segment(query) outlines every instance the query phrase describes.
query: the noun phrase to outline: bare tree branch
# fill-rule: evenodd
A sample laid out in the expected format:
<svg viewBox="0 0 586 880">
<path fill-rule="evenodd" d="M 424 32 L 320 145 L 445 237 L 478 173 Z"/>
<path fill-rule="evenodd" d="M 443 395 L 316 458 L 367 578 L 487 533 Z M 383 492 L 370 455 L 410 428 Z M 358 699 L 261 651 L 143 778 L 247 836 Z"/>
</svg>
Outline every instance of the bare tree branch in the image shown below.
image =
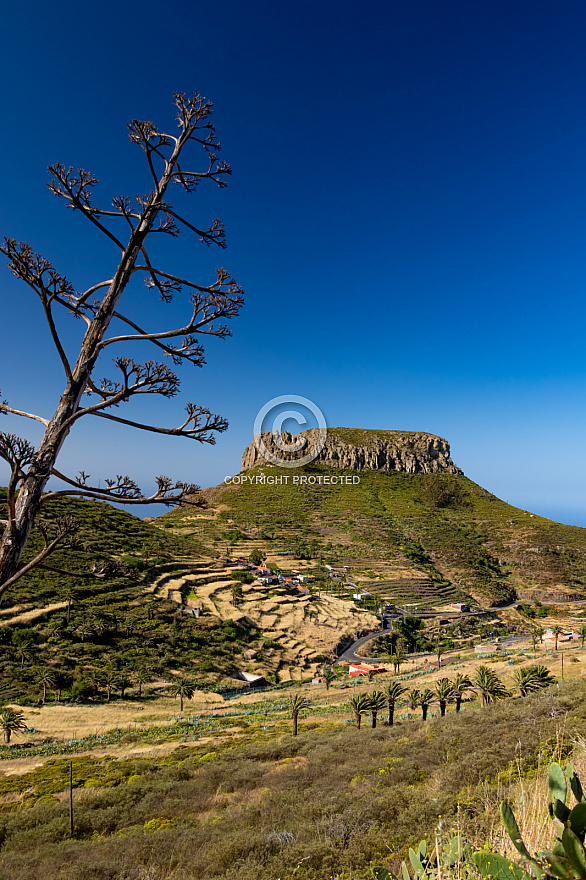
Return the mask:
<svg viewBox="0 0 586 880">
<path fill-rule="evenodd" d="M 8 413 L 16 415 L 38 421 L 48 427 L 49 422 L 48 420 L 40 416 L 19 410 L 13 408 L 8 406 L 6 401 L 2 401 L 0 404 L 0 414 Z"/>
<path fill-rule="evenodd" d="M 39 523 L 38 528 L 42 535 L 44 542 L 44 548 L 26 564 L 19 564 L 13 575 L 5 580 L 0 586 L 0 601 L 4 595 L 6 590 L 53 553 L 56 548 L 77 531 L 78 525 L 76 521 L 73 517 L 62 517 L 57 522 L 57 534 L 51 539 L 49 539 L 47 529 L 44 523 Z"/>
<path fill-rule="evenodd" d="M 48 187 L 55 195 L 65 199 L 69 207 L 82 213 L 124 252 L 125 248 L 121 241 L 105 226 L 97 220 L 98 211 L 92 206 L 90 195 L 91 191 L 97 182 L 96 178 L 84 169 L 78 169 L 76 173 L 71 166 L 67 168 L 60 163 L 49 166 L 48 171 L 54 175 L 54 179 L 48 183 Z"/>
<path fill-rule="evenodd" d="M 217 442 L 211 431 L 220 433 L 227 430 L 228 424 L 223 417 L 213 414 L 205 408 L 188 403 L 185 408 L 188 413 L 188 418 L 179 426 L 175 428 L 164 428 L 128 420 L 110 413 L 96 412 L 91 414 L 139 429 L 159 434 L 184 437 L 213 445 Z M 200 424 L 202 418 L 205 419 L 204 424 Z M 186 427 L 191 424 L 190 428 Z"/>
<path fill-rule="evenodd" d="M 200 490 L 198 486 L 181 482 L 174 482 L 166 476 L 160 476 L 156 478 L 157 490 L 149 496 L 144 496 L 138 486 L 130 477 L 118 475 L 115 479 L 106 479 L 106 488 L 90 486 L 87 482 L 89 475 L 82 471 L 77 478 L 70 478 L 54 469 L 52 474 L 75 489 L 55 491 L 44 494 L 42 501 L 43 505 L 54 498 L 68 496 L 90 497 L 108 502 L 122 502 L 126 504 L 144 504 L 161 503 L 169 506 L 180 503 L 184 503 L 194 506 L 201 506 L 203 502 L 198 495 Z"/>
<path fill-rule="evenodd" d="M 185 421 L 177 427 L 166 428 L 114 416 L 109 410 L 141 394 L 156 394 L 171 398 L 179 392 L 179 377 L 165 365 L 151 359 L 141 363 L 124 354 L 113 360 L 120 377 L 94 379 L 99 359 L 108 344 L 149 342 L 170 357 L 174 365 L 186 361 L 201 367 L 205 362 L 203 348 L 197 338 L 200 334 L 225 338 L 231 334 L 225 322 L 238 314 L 242 304 L 242 290 L 225 269 L 218 269 L 215 283 L 204 286 L 152 265 L 146 245 L 150 233 L 160 232 L 176 237 L 182 228 L 197 235 L 204 244 L 225 247 L 225 231 L 219 219 L 203 225 L 181 217 L 165 198 L 171 183 L 178 183 L 186 192 L 194 192 L 202 180 L 212 180 L 222 187 L 232 169 L 217 157 L 220 147 L 211 118 L 212 104 L 197 94 L 176 93 L 174 99 L 178 129 L 177 136 L 162 132 L 151 122 L 134 120 L 128 125 L 128 135 L 145 153 L 150 191 L 132 200 L 124 195 L 115 196 L 105 208 L 93 202 L 97 179 L 88 171 L 61 164 L 51 165 L 49 188 L 73 210 L 82 212 L 95 229 L 120 249 L 120 260 L 111 278 L 97 282 L 81 293 L 41 255 L 35 253 L 30 245 L 6 237 L 0 251 L 8 258 L 10 270 L 39 297 L 55 349 L 65 371 L 67 382 L 52 417 L 47 419 L 1 403 L 0 411 L 39 421 L 47 429 L 37 448 L 15 435 L 0 434 L 0 456 L 10 465 L 11 475 L 8 491 L 8 515 L 0 542 L 0 598 L 7 588 L 69 539 L 64 532 L 45 540 L 45 548 L 23 567 L 21 559 L 40 508 L 52 499 L 66 495 L 83 496 L 129 504 L 198 502 L 191 485 L 159 476 L 156 491 L 146 498 L 131 478 L 119 476 L 105 482 L 105 488 L 90 486 L 84 473 L 73 481 L 56 470 L 57 459 L 72 427 L 84 416 L 92 415 L 148 431 L 213 443 L 217 432 L 226 430 L 227 420 L 201 406 L 188 402 Z M 144 319 L 126 315 L 119 302 L 138 272 L 146 275 L 146 286 L 156 289 L 163 303 L 187 291 L 188 316 L 183 326 L 169 330 L 144 328 Z M 80 345 L 75 347 L 52 315 L 55 305 L 62 309 L 54 315 L 82 319 L 87 325 Z M 200 146 L 205 154 L 202 169 L 184 164 L 183 151 L 189 146 Z M 46 493 L 46 485 L 53 474 L 65 481 L 67 489 Z M 112 320 L 119 320 L 133 331 L 107 337 Z M 97 395 L 98 401 L 85 407 L 81 402 L 85 395 Z M 119 232 L 126 230 L 128 238 L 125 242 Z"/>
</svg>

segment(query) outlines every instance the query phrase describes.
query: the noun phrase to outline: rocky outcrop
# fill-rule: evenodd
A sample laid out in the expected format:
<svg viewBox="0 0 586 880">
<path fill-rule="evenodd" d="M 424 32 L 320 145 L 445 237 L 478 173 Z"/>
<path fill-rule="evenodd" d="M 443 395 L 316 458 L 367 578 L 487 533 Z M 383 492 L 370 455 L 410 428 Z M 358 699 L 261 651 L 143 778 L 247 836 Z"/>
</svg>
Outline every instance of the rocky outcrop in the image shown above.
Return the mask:
<svg viewBox="0 0 586 880">
<path fill-rule="evenodd" d="M 435 435 L 421 432 L 409 432 L 333 428 L 328 430 L 325 444 L 315 460 L 326 466 L 357 471 L 366 470 L 395 471 L 409 473 L 441 473 L 462 474 L 462 470 L 454 464 L 450 456 L 450 447 L 447 441 Z M 293 436 L 285 431 L 281 436 L 281 444 L 287 445 L 304 442 L 302 450 L 295 453 L 284 452 L 277 445 L 271 432 L 263 432 L 262 439 L 266 448 L 276 457 L 288 461 L 293 461 L 315 448 L 319 435 L 318 429 L 312 429 Z M 259 449 L 260 444 L 255 441 L 246 448 L 242 458 L 242 471 L 267 462 Z"/>
</svg>

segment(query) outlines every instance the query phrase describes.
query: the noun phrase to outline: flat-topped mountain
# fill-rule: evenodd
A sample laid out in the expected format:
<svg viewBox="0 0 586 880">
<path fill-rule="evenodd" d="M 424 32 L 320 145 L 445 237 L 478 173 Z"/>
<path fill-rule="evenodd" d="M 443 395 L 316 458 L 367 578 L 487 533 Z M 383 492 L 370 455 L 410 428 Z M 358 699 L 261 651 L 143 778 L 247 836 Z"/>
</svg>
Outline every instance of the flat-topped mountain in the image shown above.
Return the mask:
<svg viewBox="0 0 586 880">
<path fill-rule="evenodd" d="M 510 506 L 466 477 L 451 459 L 449 442 L 431 433 L 345 428 L 331 428 L 318 458 L 301 467 L 286 468 L 267 461 L 253 442 L 244 451 L 241 475 L 202 492 L 207 507 L 195 510 L 180 508 L 162 517 L 168 527 L 218 549 L 230 542 L 234 554 L 246 555 L 258 548 L 278 567 L 293 568 L 300 558 L 327 572 L 337 566 L 357 589 L 398 604 L 451 602 L 477 600 L 481 604 L 504 604 L 518 597 L 531 602 L 583 598 L 586 592 L 586 529 L 564 525 Z M 319 431 L 311 430 L 293 437 L 283 434 L 279 439 L 286 444 L 305 439 L 310 452 Z M 264 443 L 276 457 L 287 458 L 269 433 L 261 435 Z M 330 479 L 333 474 L 341 476 L 352 474 L 351 480 Z M 280 556 L 291 559 L 286 567 Z"/>
<path fill-rule="evenodd" d="M 329 428 L 324 446 L 315 461 L 330 467 L 360 471 L 371 470 L 417 474 L 446 473 L 461 475 L 462 471 L 453 462 L 450 455 L 450 445 L 445 439 L 429 433 L 388 430 Z M 285 444 L 303 445 L 303 450 L 312 451 L 319 438 L 319 429 L 311 429 L 295 435 L 285 432 L 280 436 Z M 242 471 L 265 463 L 257 438 L 245 449 L 242 459 Z M 300 453 L 288 453 L 279 448 L 272 432 L 263 432 L 261 436 L 264 445 L 271 454 L 286 460 L 294 460 Z"/>
</svg>

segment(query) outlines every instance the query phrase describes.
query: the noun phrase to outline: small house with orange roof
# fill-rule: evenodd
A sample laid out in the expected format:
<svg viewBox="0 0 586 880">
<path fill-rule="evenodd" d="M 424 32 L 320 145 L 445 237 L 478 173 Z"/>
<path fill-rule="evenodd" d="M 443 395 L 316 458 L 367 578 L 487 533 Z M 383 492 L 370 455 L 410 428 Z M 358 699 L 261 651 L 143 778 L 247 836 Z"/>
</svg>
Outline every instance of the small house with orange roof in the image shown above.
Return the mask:
<svg viewBox="0 0 586 880">
<path fill-rule="evenodd" d="M 357 677 L 362 676 L 366 676 L 370 673 L 377 674 L 383 673 L 387 671 L 385 667 L 360 662 L 358 663 L 349 664 L 349 675 Z"/>
</svg>

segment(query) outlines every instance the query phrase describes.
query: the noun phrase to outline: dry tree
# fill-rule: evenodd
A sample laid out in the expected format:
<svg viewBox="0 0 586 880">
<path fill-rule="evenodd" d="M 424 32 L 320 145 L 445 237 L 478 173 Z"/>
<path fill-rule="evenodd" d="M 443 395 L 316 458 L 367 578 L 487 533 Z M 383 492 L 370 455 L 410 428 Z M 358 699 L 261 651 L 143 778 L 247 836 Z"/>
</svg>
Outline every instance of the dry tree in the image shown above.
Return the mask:
<svg viewBox="0 0 586 880">
<path fill-rule="evenodd" d="M 93 203 L 94 175 L 59 164 L 50 166 L 50 190 L 87 219 L 119 255 L 110 278 L 98 280 L 86 290 L 79 291 L 43 257 L 26 244 L 5 237 L 0 250 L 8 259 L 10 270 L 36 294 L 63 369 L 65 386 L 52 417 L 26 412 L 0 399 L 0 411 L 42 423 L 45 433 L 36 449 L 27 439 L 8 433 L 0 433 L 0 456 L 10 467 L 4 528 L 0 543 L 0 596 L 33 566 L 49 567 L 44 560 L 58 547 L 67 546 L 75 532 L 75 521 L 65 517 L 49 532 L 42 528 L 43 547 L 24 565 L 22 558 L 32 529 L 46 503 L 61 496 L 77 496 L 127 504 L 163 503 L 169 505 L 185 502 L 198 488 L 160 475 L 154 492 L 146 496 L 129 476 L 118 475 L 100 484 L 84 472 L 69 476 L 57 467 L 58 456 L 69 433 L 81 418 L 96 417 L 149 432 L 215 443 L 215 433 L 226 430 L 227 420 L 196 403 L 186 403 L 184 420 L 174 427 L 162 427 L 122 417 L 118 408 L 139 395 L 154 394 L 169 398 L 176 396 L 180 383 L 174 367 L 186 362 L 199 367 L 205 363 L 201 336 L 229 337 L 226 321 L 238 314 L 242 304 L 242 290 L 226 270 L 219 268 L 210 284 L 200 284 L 159 267 L 146 245 L 159 235 L 175 237 L 185 228 L 205 244 L 225 247 L 224 225 L 217 219 L 201 229 L 180 215 L 165 196 L 172 183 L 192 194 L 205 179 L 224 187 L 231 167 L 218 158 L 219 144 L 211 118 L 212 104 L 197 94 L 187 97 L 180 93 L 174 95 L 178 132 L 174 135 L 159 131 L 152 122 L 133 120 L 128 126 L 129 139 L 143 150 L 150 182 L 150 193 L 133 199 L 119 195 L 105 208 Z M 183 325 L 172 329 L 151 329 L 143 307 L 140 314 L 128 313 L 123 301 L 126 289 L 134 279 L 143 279 L 148 292 L 167 304 L 180 293 L 186 299 L 187 313 Z M 149 343 L 167 362 L 154 359 L 141 362 L 125 354 L 113 357 L 110 374 L 98 379 L 97 368 L 115 345 L 130 349 L 137 343 Z M 84 321 L 83 339 L 71 352 L 60 327 L 62 316 Z M 186 148 L 195 146 L 203 151 L 202 170 L 194 170 L 183 161 Z M 46 491 L 50 478 L 57 478 L 65 487 Z M 86 574 L 103 577 L 101 569 Z"/>
</svg>

